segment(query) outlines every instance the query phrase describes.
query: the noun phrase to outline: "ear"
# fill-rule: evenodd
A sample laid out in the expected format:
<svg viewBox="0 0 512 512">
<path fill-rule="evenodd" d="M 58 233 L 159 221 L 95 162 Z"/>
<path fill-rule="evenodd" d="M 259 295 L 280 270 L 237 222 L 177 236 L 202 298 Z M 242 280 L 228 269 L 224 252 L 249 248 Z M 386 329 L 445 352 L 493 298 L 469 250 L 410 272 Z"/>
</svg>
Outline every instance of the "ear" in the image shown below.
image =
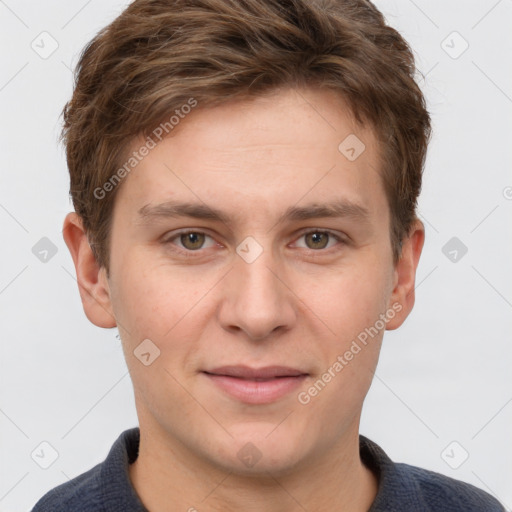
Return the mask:
<svg viewBox="0 0 512 512">
<path fill-rule="evenodd" d="M 80 295 L 86 316 L 92 323 L 100 327 L 111 328 L 116 326 L 110 299 L 110 292 L 105 268 L 98 265 L 88 241 L 81 218 L 74 211 L 66 216 L 63 227 L 63 237 L 72 257 L 76 272 Z"/>
<path fill-rule="evenodd" d="M 389 302 L 388 307 L 396 312 L 395 316 L 386 323 L 386 330 L 393 330 L 398 328 L 405 320 L 413 308 L 415 301 L 415 283 L 416 271 L 421 253 L 424 243 L 425 233 L 423 223 L 418 219 L 416 219 L 408 236 L 402 240 L 402 249 L 401 258 L 395 266 L 394 281 L 394 287 Z"/>
</svg>

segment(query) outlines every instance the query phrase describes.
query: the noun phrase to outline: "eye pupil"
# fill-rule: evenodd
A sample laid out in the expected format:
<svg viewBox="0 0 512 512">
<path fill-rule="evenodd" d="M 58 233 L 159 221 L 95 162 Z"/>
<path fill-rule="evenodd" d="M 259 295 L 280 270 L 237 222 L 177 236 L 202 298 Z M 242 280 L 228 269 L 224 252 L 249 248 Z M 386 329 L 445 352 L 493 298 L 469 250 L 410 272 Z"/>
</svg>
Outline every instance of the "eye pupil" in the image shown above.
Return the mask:
<svg viewBox="0 0 512 512">
<path fill-rule="evenodd" d="M 311 248 L 320 249 L 325 248 L 327 244 L 328 240 L 328 233 L 317 232 L 313 232 L 306 235 L 306 241 L 309 237 L 310 238 L 315 246 Z M 316 244 L 320 244 L 320 248 L 318 245 Z"/>
<path fill-rule="evenodd" d="M 181 235 L 181 241 L 184 246 L 188 249 L 192 249 L 192 250 L 201 248 L 201 247 L 204 242 L 204 234 L 193 232 L 189 232 L 191 233 L 186 233 Z M 189 243 L 192 244 L 190 247 Z"/>
</svg>

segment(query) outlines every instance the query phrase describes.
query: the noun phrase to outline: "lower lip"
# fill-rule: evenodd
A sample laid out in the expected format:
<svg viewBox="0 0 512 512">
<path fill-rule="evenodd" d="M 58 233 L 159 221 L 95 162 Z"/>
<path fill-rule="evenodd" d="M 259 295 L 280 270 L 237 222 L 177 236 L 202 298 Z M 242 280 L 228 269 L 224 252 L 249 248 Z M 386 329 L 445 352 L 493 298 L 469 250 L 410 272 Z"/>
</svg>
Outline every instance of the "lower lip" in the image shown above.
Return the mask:
<svg viewBox="0 0 512 512">
<path fill-rule="evenodd" d="M 251 404 L 262 404 L 274 402 L 295 390 L 303 383 L 307 375 L 303 375 L 295 377 L 280 377 L 264 381 L 245 380 L 240 378 L 203 373 L 208 377 L 220 388 L 227 393 L 240 401 Z"/>
</svg>

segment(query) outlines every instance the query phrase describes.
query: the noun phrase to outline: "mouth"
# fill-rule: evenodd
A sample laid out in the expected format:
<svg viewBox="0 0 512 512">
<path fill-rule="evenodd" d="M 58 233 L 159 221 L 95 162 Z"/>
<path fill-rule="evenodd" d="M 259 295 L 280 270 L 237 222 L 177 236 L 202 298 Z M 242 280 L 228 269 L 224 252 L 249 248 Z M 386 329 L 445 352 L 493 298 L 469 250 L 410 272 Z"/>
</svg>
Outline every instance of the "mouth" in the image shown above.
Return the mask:
<svg viewBox="0 0 512 512">
<path fill-rule="evenodd" d="M 260 368 L 252 368 L 245 366 L 226 366 L 202 372 L 222 392 L 239 401 L 250 404 L 263 404 L 277 401 L 295 390 L 310 374 L 298 369 L 281 366 L 272 366 Z"/>
</svg>

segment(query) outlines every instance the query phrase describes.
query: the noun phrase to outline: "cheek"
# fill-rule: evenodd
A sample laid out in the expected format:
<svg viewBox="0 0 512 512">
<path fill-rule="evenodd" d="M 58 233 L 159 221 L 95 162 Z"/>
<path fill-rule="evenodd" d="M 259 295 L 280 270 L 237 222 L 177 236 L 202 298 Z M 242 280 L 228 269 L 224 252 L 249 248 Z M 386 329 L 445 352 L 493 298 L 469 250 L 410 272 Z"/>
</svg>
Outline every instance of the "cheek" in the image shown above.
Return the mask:
<svg viewBox="0 0 512 512">
<path fill-rule="evenodd" d="M 123 342 L 123 348 L 134 386 L 134 390 L 142 403 L 151 410 L 155 416 L 164 418 L 173 412 L 169 407 L 173 406 L 187 414 L 187 407 L 190 407 L 190 397 L 180 385 L 190 362 L 195 360 L 194 352 L 198 349 L 196 342 L 201 334 L 201 319 L 197 317 L 201 306 L 194 307 L 204 293 L 189 281 L 184 274 L 168 268 L 149 267 L 139 273 L 127 266 L 124 271 L 118 284 L 115 312 Z M 145 361 L 144 353 L 149 353 Z"/>
<path fill-rule="evenodd" d="M 195 307 L 208 290 L 211 279 L 192 272 L 141 257 L 124 258 L 123 265 L 118 267 L 113 305 L 116 317 L 129 333 L 129 338 L 152 337 L 156 339 L 164 338 L 174 326 L 179 324 L 180 320 L 193 312 Z"/>
<path fill-rule="evenodd" d="M 180 379 L 193 373 L 201 346 L 199 342 L 204 335 L 206 323 L 213 313 L 208 292 L 217 281 L 218 277 L 198 272 L 186 271 L 163 264 L 147 266 L 137 273 L 137 268 L 143 268 L 138 265 L 126 265 L 117 281 L 118 285 L 114 310 L 123 342 L 124 354 L 134 382 L 138 384 L 141 390 L 150 390 L 145 399 L 151 401 L 166 387 L 180 396 L 181 391 L 172 376 Z M 136 356 L 147 339 L 151 340 L 150 348 L 159 356 L 149 366 L 144 366 Z"/>
<path fill-rule="evenodd" d="M 348 412 L 356 413 L 371 384 L 372 379 L 378 360 L 385 324 L 381 317 L 386 309 L 386 275 L 377 268 L 373 273 L 367 265 L 365 272 L 347 271 L 309 287 L 304 300 L 317 318 L 321 319 L 324 326 L 322 339 L 315 342 L 312 352 L 316 353 L 323 366 L 319 369 L 320 375 L 311 388 L 306 390 L 312 409 L 319 408 L 313 416 L 325 417 L 325 411 L 338 421 L 344 421 Z"/>
<path fill-rule="evenodd" d="M 373 279 L 363 279 L 343 279 L 338 282 L 338 286 L 329 288 L 322 301 L 314 302 L 315 313 L 330 327 L 323 339 L 316 341 L 314 350 L 322 364 L 315 381 L 308 383 L 308 388 L 302 389 L 301 401 L 312 427 L 323 431 L 327 439 L 338 434 L 342 425 L 348 428 L 351 422 L 360 412 L 361 405 L 370 387 L 379 356 L 385 325 L 380 315 L 384 313 L 386 307 L 385 294 L 375 292 L 384 284 Z M 311 293 L 311 298 L 318 296 L 314 289 Z"/>
<path fill-rule="evenodd" d="M 353 268 L 338 270 L 329 275 L 322 276 L 320 280 L 308 280 L 303 289 L 303 293 L 299 295 L 310 310 L 312 315 L 320 319 L 325 327 L 326 341 L 329 341 L 328 345 L 341 350 L 367 328 L 374 326 L 380 314 L 384 313 L 387 303 L 387 279 L 383 271 L 373 269 L 367 264 L 364 269 Z"/>
</svg>

